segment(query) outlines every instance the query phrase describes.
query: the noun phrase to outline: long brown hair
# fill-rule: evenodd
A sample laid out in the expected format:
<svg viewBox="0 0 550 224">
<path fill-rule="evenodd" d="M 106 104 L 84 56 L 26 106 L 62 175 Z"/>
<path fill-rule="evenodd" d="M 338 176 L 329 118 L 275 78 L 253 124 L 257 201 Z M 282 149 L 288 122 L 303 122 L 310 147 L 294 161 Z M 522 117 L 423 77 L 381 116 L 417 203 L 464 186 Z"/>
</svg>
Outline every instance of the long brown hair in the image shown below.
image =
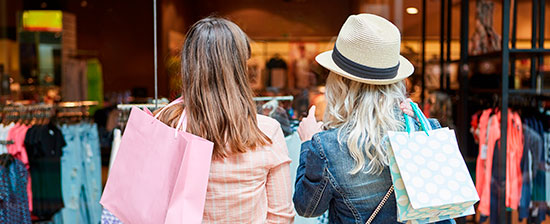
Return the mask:
<svg viewBox="0 0 550 224">
<path fill-rule="evenodd" d="M 250 57 L 250 47 L 247 35 L 234 23 L 225 19 L 213 17 L 207 17 L 195 23 L 187 33 L 181 56 L 182 89 L 183 105 L 170 107 L 160 117 L 161 121 L 171 126 L 176 127 L 178 119 L 185 107 L 188 118 L 186 131 L 214 142 L 213 158 L 223 158 L 235 153 L 240 153 L 273 143 L 257 126 L 256 108 L 252 98 L 253 94 L 248 81 L 246 60 Z"/>
</svg>

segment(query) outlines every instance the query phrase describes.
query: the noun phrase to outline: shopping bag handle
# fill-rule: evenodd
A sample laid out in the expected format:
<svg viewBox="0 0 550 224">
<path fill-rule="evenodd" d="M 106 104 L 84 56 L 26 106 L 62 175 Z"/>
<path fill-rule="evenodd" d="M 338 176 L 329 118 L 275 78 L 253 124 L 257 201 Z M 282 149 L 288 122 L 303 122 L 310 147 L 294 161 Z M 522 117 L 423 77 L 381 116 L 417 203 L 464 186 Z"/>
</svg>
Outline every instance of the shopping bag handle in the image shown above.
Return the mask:
<svg viewBox="0 0 550 224">
<path fill-rule="evenodd" d="M 418 119 L 420 123 L 421 127 L 421 131 L 422 129 L 429 137 L 428 131 L 432 130 L 432 128 L 429 124 L 428 120 L 416 103 L 410 102 L 410 104 L 412 108 L 414 113 Z M 405 120 L 405 124 L 407 133 L 410 134 L 413 129 L 414 129 L 412 125 L 414 121 L 411 117 L 406 114 L 404 114 Z"/>
<path fill-rule="evenodd" d="M 184 109 L 181 114 L 176 127 L 174 137 L 177 137 L 178 131 L 182 129 L 185 130 L 186 128 L 186 123 L 187 119 L 186 118 L 186 114 L 185 109 Z M 158 119 L 161 113 L 163 113 L 167 108 L 183 102 L 183 101 L 182 97 L 180 97 L 178 98 L 167 105 L 160 110 L 154 117 L 156 119 Z"/>
<path fill-rule="evenodd" d="M 172 106 L 183 102 L 183 101 L 182 97 L 180 97 L 178 98 L 162 108 L 154 117 L 156 119 L 160 118 L 159 117 L 167 108 Z"/>
</svg>

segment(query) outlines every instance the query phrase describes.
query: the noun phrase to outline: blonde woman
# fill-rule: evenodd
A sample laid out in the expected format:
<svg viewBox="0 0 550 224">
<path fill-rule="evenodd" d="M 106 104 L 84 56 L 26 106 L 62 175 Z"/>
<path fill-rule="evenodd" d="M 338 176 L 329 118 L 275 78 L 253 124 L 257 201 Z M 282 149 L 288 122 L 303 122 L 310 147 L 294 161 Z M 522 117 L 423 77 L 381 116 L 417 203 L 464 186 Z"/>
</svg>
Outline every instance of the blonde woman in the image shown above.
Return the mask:
<svg viewBox="0 0 550 224">
<path fill-rule="evenodd" d="M 400 32 L 392 23 L 381 17 L 370 14 L 351 15 L 341 29 L 333 50 L 322 53 L 316 57 L 317 62 L 331 71 L 326 84 L 327 107 L 325 111 L 324 124 L 316 121 L 313 115 L 316 108 L 310 109 L 310 115 L 301 122 L 298 131 L 303 142 L 298 170 L 294 198 L 295 207 L 299 215 L 308 217 L 319 216 L 329 209 L 329 223 L 364 223 L 369 219 L 392 184 L 391 177 L 388 168 L 388 156 L 386 135 L 387 131 L 404 130 L 404 120 L 402 110 L 411 115 L 410 108 L 399 105 L 406 100 L 406 88 L 403 80 L 412 74 L 414 69 L 411 63 L 400 55 Z M 396 196 L 392 193 L 388 200 L 371 223 L 397 223 Z M 435 121 L 429 121 L 435 129 L 440 125 Z M 452 219 L 440 223 L 454 223 Z M 327 130 L 321 132 L 321 127 Z"/>
<path fill-rule="evenodd" d="M 187 33 L 182 53 L 182 92 L 183 104 L 169 108 L 161 114 L 160 120 L 174 128 L 184 108 L 188 117 L 186 131 L 214 142 L 214 148 L 203 219 L 203 223 L 291 223 L 295 215 L 291 199 L 292 195 L 289 168 L 290 161 L 282 130 L 278 122 L 270 118 L 257 114 L 246 72 L 246 63 L 250 55 L 250 46 L 246 34 L 234 23 L 224 19 L 209 17 L 196 22 Z"/>
</svg>

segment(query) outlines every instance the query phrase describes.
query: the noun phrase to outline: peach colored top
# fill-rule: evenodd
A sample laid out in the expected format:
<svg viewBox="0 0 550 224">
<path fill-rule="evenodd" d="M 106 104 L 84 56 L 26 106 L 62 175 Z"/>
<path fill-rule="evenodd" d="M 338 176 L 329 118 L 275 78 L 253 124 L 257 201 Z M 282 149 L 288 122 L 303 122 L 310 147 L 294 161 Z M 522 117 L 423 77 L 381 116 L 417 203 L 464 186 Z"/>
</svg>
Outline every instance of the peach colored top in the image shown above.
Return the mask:
<svg viewBox="0 0 550 224">
<path fill-rule="evenodd" d="M 291 223 L 295 215 L 292 200 L 292 194 L 289 165 L 291 160 L 288 156 L 288 152 L 282 129 L 277 121 L 266 116 L 258 115 L 258 127 L 273 141 L 272 145 L 243 153 L 235 154 L 224 159 L 212 161 L 206 198 L 203 223 Z"/>
</svg>

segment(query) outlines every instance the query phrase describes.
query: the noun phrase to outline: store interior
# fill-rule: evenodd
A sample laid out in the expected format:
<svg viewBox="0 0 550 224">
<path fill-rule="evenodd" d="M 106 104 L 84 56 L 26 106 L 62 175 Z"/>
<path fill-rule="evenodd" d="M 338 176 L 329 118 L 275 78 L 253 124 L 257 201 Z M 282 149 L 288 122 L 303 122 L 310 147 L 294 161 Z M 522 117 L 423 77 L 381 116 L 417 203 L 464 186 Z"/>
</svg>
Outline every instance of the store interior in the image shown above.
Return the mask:
<svg viewBox="0 0 550 224">
<path fill-rule="evenodd" d="M 478 215 L 457 219 L 457 223 L 550 223 L 550 4 L 543 0 L 472 0 L 468 1 L 450 0 L 275 0 L 271 1 L 241 0 L 225 1 L 159 0 L 155 1 L 67 0 L 0 0 L 0 153 L 14 154 L 27 147 L 24 162 L 32 180 L 27 189 L 32 223 L 72 223 L 66 220 L 87 220 L 81 223 L 98 223 L 101 213 L 99 198 L 114 159 L 113 151 L 123 131 L 132 105 L 140 105 L 153 110 L 180 96 L 181 87 L 179 59 L 186 32 L 193 23 L 207 16 L 220 16 L 236 22 L 250 38 L 252 54 L 248 62 L 248 75 L 260 113 L 267 115 L 284 114 L 279 120 L 286 135 L 291 135 L 310 106 L 317 105 L 316 119 L 323 120 L 324 84 L 329 72 L 314 61 L 316 55 L 333 47 L 340 28 L 349 15 L 360 13 L 373 13 L 387 18 L 401 30 L 402 40 L 401 53 L 415 65 L 415 73 L 406 81 L 410 98 L 419 103 L 427 116 L 438 119 L 442 125 L 455 130 L 460 148 L 475 184 L 479 175 L 492 175 L 496 181 L 489 202 L 491 215 Z M 493 169 L 480 168 L 480 158 L 485 160 L 489 133 L 514 132 L 519 124 L 523 134 L 532 131 L 542 146 L 532 147 L 510 135 L 502 135 L 494 151 Z M 53 122 L 58 127 L 53 135 L 59 136 L 51 156 L 31 155 L 30 151 L 41 149 L 39 138 L 29 139 L 20 127 L 26 125 L 25 132 L 41 132 Z M 509 202 L 509 167 L 514 165 L 523 172 L 523 191 L 515 193 L 521 200 L 514 204 Z M 84 214 L 71 205 L 79 193 L 85 196 L 88 210 Z M 518 117 L 519 123 L 502 121 L 492 126 L 486 123 L 496 114 L 500 117 L 501 110 L 504 117 Z M 51 192 L 44 192 L 39 178 L 51 178 L 65 184 L 52 186 Z M 69 171 L 82 172 L 78 181 L 65 179 Z M 58 201 L 45 203 L 46 194 L 55 194 Z M 66 183 L 83 185 L 82 191 L 70 189 Z M 50 166 L 56 166 L 61 173 L 46 173 Z M 522 158 L 514 162 L 509 158 L 515 151 Z M 65 153 L 68 148 L 87 153 Z M 80 161 L 83 165 L 75 169 L 73 161 Z M 55 157 L 54 165 L 48 164 Z M 528 168 L 535 163 L 540 166 Z"/>
</svg>

